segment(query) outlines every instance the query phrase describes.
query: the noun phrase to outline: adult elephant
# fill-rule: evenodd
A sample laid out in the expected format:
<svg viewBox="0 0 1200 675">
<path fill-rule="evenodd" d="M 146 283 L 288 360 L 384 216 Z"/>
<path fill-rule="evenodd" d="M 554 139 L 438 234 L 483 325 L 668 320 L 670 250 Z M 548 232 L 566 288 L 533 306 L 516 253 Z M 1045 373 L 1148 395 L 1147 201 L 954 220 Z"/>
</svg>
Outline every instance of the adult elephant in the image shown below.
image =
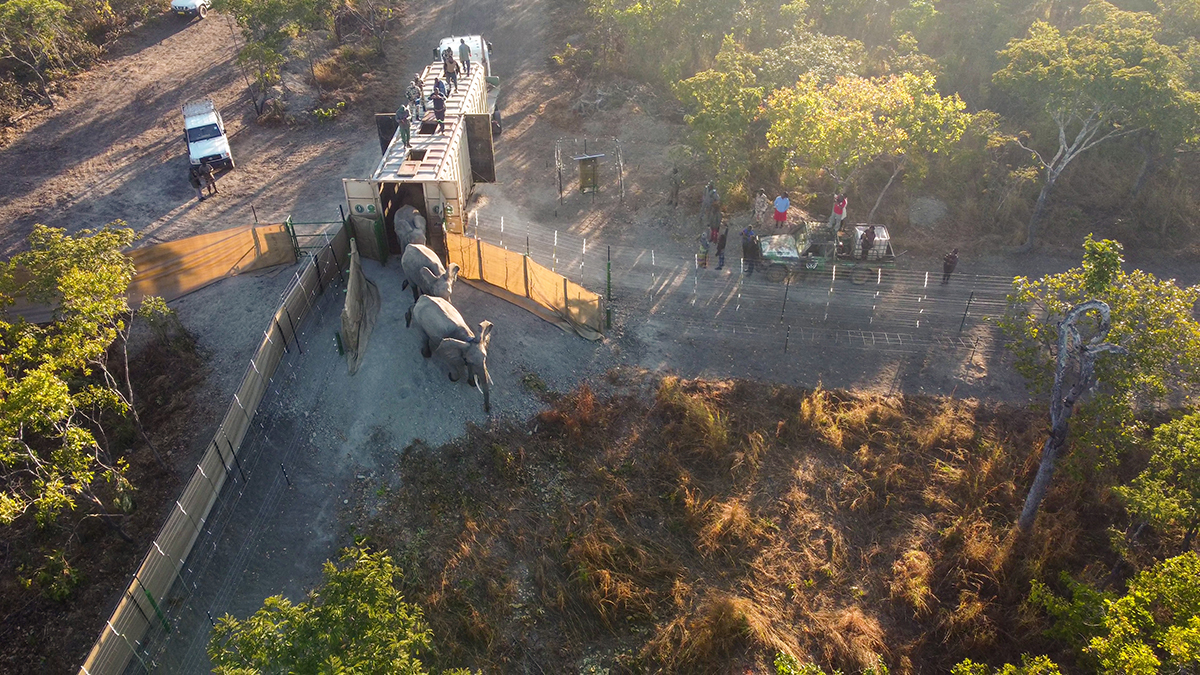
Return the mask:
<svg viewBox="0 0 1200 675">
<path fill-rule="evenodd" d="M 493 326 L 490 321 L 481 321 L 478 334 L 472 332 L 459 312 L 447 300 L 428 295 L 419 298 L 415 305 L 406 312 L 406 326 L 411 327 L 415 324 L 422 336 L 421 354 L 426 358 L 437 357 L 448 366 L 448 376 L 451 381 L 458 382 L 465 368 L 468 384 L 477 388 L 484 395 L 484 412 L 490 414 L 490 387 L 492 382 L 487 367 L 487 353 Z"/>
<path fill-rule="evenodd" d="M 423 294 L 433 296 L 447 300 L 451 299 L 452 289 L 460 268 L 456 263 L 451 263 L 449 268 L 443 267 L 436 254 L 429 248 L 420 244 L 412 244 L 406 248 L 401 258 L 401 266 L 406 278 L 402 285 L 402 290 L 411 286 L 414 302 Z"/>
<path fill-rule="evenodd" d="M 404 205 L 397 210 L 394 217 L 395 229 L 402 253 L 410 244 L 426 244 L 426 220 L 415 208 L 409 205 Z"/>
</svg>

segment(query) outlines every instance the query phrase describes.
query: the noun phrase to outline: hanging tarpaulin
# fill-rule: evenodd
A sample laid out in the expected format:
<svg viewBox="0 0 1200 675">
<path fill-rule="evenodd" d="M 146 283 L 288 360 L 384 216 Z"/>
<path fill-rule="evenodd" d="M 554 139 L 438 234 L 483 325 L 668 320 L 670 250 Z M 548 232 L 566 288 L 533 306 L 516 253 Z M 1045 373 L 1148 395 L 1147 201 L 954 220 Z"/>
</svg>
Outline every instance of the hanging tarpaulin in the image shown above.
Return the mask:
<svg viewBox="0 0 1200 675">
<path fill-rule="evenodd" d="M 351 239 L 350 261 L 345 303 L 341 317 L 342 328 L 341 335 L 351 376 L 356 373 L 366 350 L 369 336 L 376 322 L 380 305 L 379 293 L 376 285 L 365 278 L 362 272 L 356 239 Z"/>
</svg>

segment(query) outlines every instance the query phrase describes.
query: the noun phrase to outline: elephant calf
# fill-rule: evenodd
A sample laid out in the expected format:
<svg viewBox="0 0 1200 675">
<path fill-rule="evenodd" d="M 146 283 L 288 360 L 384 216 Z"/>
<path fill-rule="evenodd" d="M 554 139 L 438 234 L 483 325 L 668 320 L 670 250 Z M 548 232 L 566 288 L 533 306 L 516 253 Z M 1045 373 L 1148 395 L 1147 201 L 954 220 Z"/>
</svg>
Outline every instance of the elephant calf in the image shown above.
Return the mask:
<svg viewBox="0 0 1200 675">
<path fill-rule="evenodd" d="M 493 326 L 489 321 L 481 321 L 478 335 L 472 333 L 462 316 L 447 300 L 427 295 L 420 298 L 406 313 L 406 326 L 410 327 L 415 323 L 423 338 L 421 350 L 425 359 L 435 355 L 449 366 L 448 376 L 451 381 L 458 382 L 465 367 L 468 383 L 480 390 L 484 397 L 484 412 L 490 414 L 490 392 L 491 380 L 486 363 L 488 347 Z"/>
<path fill-rule="evenodd" d="M 402 290 L 411 286 L 414 302 L 423 294 L 450 300 L 453 286 L 460 269 L 456 263 L 451 263 L 448 269 L 443 267 L 436 254 L 426 246 L 419 244 L 412 244 L 406 248 L 401 258 L 401 265 L 406 278 L 402 285 Z"/>
</svg>

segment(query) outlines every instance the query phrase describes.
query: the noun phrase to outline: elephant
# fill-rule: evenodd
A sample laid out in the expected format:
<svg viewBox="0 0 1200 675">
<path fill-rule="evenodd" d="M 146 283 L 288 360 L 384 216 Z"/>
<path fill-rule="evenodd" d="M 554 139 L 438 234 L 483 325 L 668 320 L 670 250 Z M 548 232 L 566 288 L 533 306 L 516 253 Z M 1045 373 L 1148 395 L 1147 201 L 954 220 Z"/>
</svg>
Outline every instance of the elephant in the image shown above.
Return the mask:
<svg viewBox="0 0 1200 675">
<path fill-rule="evenodd" d="M 406 327 L 411 327 L 415 323 L 422 336 L 421 354 L 426 358 L 436 356 L 449 367 L 448 376 L 451 382 L 458 382 L 465 367 L 467 378 L 467 383 L 479 389 L 484 397 L 484 412 L 490 414 L 490 387 L 492 383 L 486 361 L 493 324 L 487 320 L 480 322 L 478 334 L 472 333 L 462 316 L 447 300 L 425 294 L 405 313 Z"/>
<path fill-rule="evenodd" d="M 423 294 L 430 295 L 449 300 L 460 269 L 456 263 L 451 263 L 448 269 L 443 267 L 436 254 L 429 248 L 421 244 L 412 244 L 406 248 L 401 258 L 401 266 L 406 278 L 402 285 L 402 290 L 411 286 L 414 302 Z"/>
<path fill-rule="evenodd" d="M 406 205 L 397 210 L 394 216 L 395 229 L 402 253 L 410 244 L 426 244 L 426 220 L 414 207 Z"/>
</svg>

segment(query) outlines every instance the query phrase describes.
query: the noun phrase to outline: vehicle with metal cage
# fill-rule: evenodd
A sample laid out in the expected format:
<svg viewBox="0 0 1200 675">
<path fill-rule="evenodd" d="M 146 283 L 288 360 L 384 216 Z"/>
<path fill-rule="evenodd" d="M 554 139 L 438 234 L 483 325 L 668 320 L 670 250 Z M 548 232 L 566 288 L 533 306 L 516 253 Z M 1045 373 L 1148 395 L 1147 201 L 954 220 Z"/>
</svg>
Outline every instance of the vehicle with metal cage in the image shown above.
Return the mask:
<svg viewBox="0 0 1200 675">
<path fill-rule="evenodd" d="M 853 283 L 865 283 L 872 279 L 881 280 L 883 268 L 895 268 L 896 255 L 887 226 L 859 224 L 850 226 L 834 237 L 826 223 L 808 222 L 791 233 L 760 237 L 761 264 L 769 281 L 781 282 L 789 277 L 820 274 L 832 267 L 843 268 Z M 863 235 L 871 227 L 875 235 L 873 246 L 862 256 Z M 842 274 L 840 270 L 830 274 Z"/>
</svg>

